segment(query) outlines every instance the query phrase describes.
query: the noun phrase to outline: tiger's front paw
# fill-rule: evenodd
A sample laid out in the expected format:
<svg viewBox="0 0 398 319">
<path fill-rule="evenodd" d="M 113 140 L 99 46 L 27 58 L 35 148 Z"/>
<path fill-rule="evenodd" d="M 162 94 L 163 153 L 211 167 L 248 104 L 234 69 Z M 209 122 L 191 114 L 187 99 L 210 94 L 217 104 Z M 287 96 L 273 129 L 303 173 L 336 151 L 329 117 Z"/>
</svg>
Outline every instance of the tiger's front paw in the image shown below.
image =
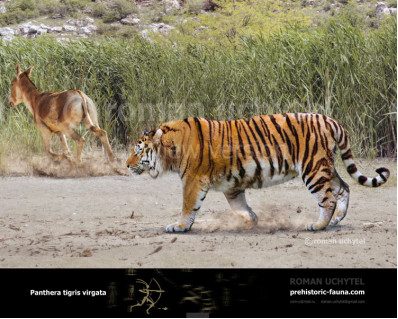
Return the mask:
<svg viewBox="0 0 398 319">
<path fill-rule="evenodd" d="M 168 233 L 175 232 L 186 232 L 190 230 L 190 226 L 189 228 L 187 225 L 180 223 L 174 223 L 167 226 L 166 227 L 166 232 L 170 232 Z"/>
<path fill-rule="evenodd" d="M 306 226 L 306 230 L 309 231 L 314 231 L 317 229 L 314 229 L 314 225 L 312 222 L 311 224 L 307 224 Z"/>
</svg>

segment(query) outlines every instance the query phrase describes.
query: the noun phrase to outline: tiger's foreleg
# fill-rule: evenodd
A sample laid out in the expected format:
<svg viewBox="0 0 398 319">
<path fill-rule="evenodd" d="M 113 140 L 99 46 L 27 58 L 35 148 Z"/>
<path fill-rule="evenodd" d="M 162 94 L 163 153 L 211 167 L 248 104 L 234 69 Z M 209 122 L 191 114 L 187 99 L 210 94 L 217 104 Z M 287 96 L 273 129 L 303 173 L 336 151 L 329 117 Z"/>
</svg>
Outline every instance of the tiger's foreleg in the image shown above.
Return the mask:
<svg viewBox="0 0 398 319">
<path fill-rule="evenodd" d="M 245 196 L 245 190 L 239 190 L 237 191 L 224 193 L 225 196 L 231 208 L 235 213 L 244 218 L 245 222 L 244 228 L 249 229 L 253 227 L 257 224 L 258 220 L 257 216 L 247 204 Z"/>
<path fill-rule="evenodd" d="M 203 180 L 195 178 L 186 178 L 183 182 L 183 207 L 180 219 L 175 223 L 171 224 L 166 227 L 166 232 L 186 232 L 190 230 L 195 219 L 196 214 L 200 209 L 208 191 L 208 183 Z"/>
</svg>

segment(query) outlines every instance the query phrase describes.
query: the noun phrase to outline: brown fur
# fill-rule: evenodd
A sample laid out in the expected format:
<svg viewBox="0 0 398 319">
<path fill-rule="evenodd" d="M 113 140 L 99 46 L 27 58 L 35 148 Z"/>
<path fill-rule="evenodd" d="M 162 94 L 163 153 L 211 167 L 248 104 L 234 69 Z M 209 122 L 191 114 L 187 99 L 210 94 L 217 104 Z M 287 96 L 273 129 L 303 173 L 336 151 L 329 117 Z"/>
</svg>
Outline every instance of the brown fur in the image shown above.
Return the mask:
<svg viewBox="0 0 398 319">
<path fill-rule="evenodd" d="M 245 198 L 245 189 L 266 187 L 284 182 L 299 175 L 320 206 L 321 212 L 318 222 L 307 225 L 308 230 L 317 230 L 325 228 L 329 223 L 336 224 L 344 218 L 348 209 L 349 187 L 341 179 L 334 168 L 335 145 L 340 148 L 344 164 L 353 179 L 365 186 L 379 186 L 388 180 L 389 172 L 386 168 L 378 168 L 379 177 L 368 178 L 359 173 L 353 161 L 348 138 L 340 124 L 328 117 L 317 114 L 294 113 L 263 116 L 255 116 L 251 118 L 231 121 L 213 121 L 200 118 L 193 118 L 161 124 L 160 128 L 145 135 L 138 141 L 126 163 L 133 174 L 147 154 L 156 154 L 162 166 L 162 171 L 173 171 L 179 174 L 183 183 L 183 206 L 181 218 L 178 222 L 167 227 L 167 231 L 185 231 L 189 230 L 208 190 L 214 188 L 223 191 L 232 209 L 245 219 L 246 227 L 250 228 L 257 223 L 257 217 L 247 204 Z M 136 145 L 141 145 L 142 151 L 138 150 Z M 157 162 L 151 156 L 149 161 Z"/>
<path fill-rule="evenodd" d="M 11 93 L 8 99 L 10 106 L 15 107 L 23 101 L 33 115 L 35 124 L 41 132 L 47 155 L 54 160 L 59 160 L 66 159 L 73 164 L 73 159 L 71 155 L 66 141 L 66 137 L 70 137 L 78 143 L 77 158 L 77 162 L 81 162 L 81 155 L 84 144 L 84 139 L 74 129 L 82 123 L 92 132 L 98 136 L 106 149 L 109 161 L 114 162 L 114 156 L 109 143 L 106 132 L 99 127 L 95 105 L 89 97 L 79 90 L 67 90 L 56 92 L 43 92 L 39 91 L 29 77 L 32 67 L 22 72 L 18 63 L 16 77 L 12 81 L 12 86 Z M 50 139 L 52 134 L 56 134 L 59 136 L 63 153 L 59 154 L 53 153 L 50 148 Z"/>
</svg>

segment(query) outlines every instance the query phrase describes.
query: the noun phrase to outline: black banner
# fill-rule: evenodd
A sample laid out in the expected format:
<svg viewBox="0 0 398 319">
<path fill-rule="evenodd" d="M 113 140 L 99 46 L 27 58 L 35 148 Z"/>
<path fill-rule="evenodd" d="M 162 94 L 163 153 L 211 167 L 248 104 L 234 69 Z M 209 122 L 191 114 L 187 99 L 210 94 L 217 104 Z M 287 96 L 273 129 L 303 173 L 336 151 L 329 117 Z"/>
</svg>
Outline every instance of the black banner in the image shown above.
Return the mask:
<svg viewBox="0 0 398 319">
<path fill-rule="evenodd" d="M 1 311 L 3 317 L 245 317 L 397 317 L 397 269 L 195 269 L 0 269 L 2 282 L 0 295 Z"/>
</svg>

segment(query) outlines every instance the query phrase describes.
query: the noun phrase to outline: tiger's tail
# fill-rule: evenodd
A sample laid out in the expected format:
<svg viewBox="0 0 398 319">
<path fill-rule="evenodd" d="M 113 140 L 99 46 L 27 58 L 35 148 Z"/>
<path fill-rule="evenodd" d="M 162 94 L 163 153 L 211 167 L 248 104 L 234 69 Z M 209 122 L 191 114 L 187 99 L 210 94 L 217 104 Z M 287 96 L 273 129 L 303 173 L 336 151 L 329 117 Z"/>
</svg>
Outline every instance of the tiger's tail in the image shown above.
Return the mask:
<svg viewBox="0 0 398 319">
<path fill-rule="evenodd" d="M 335 140 L 340 150 L 342 159 L 347 171 L 353 179 L 359 183 L 364 186 L 371 187 L 377 187 L 385 183 L 388 179 L 390 175 L 390 170 L 384 167 L 379 167 L 375 170 L 379 175 L 373 178 L 363 175 L 356 167 L 350 147 L 349 139 L 342 126 L 332 119 L 332 128 L 335 134 L 334 133 Z"/>
</svg>

